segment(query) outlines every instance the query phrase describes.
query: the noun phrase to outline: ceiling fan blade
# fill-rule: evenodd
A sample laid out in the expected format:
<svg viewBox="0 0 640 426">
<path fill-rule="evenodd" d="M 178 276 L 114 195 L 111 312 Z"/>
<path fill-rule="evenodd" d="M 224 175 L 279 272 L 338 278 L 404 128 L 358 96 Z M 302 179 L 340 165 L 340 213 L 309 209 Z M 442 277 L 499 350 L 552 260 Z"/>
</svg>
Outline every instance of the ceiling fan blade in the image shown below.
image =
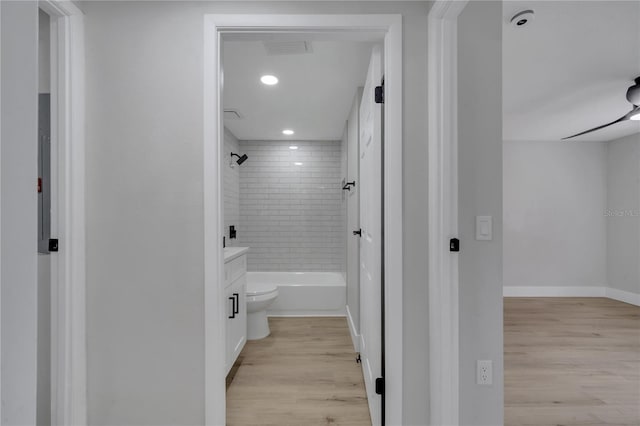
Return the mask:
<svg viewBox="0 0 640 426">
<path fill-rule="evenodd" d="M 569 139 L 586 134 L 599 130 L 617 123 L 628 120 L 631 113 L 629 113 L 625 115 L 616 120 L 611 122 L 591 129 L 575 134 L 574 135 L 562 138 L 561 140 L 565 140 Z"/>
</svg>

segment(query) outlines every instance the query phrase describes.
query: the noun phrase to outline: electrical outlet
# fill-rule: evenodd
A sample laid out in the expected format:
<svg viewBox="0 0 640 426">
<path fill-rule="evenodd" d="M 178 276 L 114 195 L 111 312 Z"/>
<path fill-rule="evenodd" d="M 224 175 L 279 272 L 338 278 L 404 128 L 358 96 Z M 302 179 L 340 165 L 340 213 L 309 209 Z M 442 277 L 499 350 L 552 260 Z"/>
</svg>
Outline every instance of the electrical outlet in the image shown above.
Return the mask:
<svg viewBox="0 0 640 426">
<path fill-rule="evenodd" d="M 477 385 L 492 385 L 492 374 L 493 376 L 492 367 L 492 360 L 477 360 Z"/>
</svg>

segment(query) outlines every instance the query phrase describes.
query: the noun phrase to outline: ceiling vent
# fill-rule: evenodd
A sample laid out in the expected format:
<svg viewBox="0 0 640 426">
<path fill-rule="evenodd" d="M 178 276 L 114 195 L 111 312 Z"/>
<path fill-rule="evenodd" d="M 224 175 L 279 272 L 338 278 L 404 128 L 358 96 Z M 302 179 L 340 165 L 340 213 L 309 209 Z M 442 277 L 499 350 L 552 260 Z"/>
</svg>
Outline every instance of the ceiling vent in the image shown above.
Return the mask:
<svg viewBox="0 0 640 426">
<path fill-rule="evenodd" d="M 264 46 L 268 56 L 285 55 L 297 55 L 301 54 L 312 53 L 312 46 L 311 42 L 303 41 L 264 41 Z"/>
<path fill-rule="evenodd" d="M 227 120 L 238 120 L 243 118 L 242 114 L 236 110 L 230 109 L 225 109 L 224 112 L 224 119 Z"/>
</svg>

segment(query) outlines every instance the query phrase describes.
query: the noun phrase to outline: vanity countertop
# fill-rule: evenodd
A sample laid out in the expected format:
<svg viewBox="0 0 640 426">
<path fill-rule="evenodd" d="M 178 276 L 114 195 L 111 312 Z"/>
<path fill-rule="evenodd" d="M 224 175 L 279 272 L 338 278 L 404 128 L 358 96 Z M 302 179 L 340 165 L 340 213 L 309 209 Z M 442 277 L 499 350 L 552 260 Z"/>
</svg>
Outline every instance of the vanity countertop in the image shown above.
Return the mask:
<svg viewBox="0 0 640 426">
<path fill-rule="evenodd" d="M 226 263 L 246 253 L 249 249 L 249 247 L 225 247 L 224 250 L 224 262 Z"/>
</svg>

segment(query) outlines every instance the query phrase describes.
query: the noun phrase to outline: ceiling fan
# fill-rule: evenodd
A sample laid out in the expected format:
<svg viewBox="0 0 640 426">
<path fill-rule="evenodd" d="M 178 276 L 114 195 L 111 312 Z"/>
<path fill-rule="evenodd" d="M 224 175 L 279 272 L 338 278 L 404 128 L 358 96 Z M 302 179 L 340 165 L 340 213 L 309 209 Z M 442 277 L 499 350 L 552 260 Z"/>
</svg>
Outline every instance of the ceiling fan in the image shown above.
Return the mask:
<svg viewBox="0 0 640 426">
<path fill-rule="evenodd" d="M 596 131 L 620 122 L 630 120 L 640 120 L 640 77 L 635 78 L 635 84 L 629 87 L 626 94 L 627 101 L 631 103 L 633 107 L 630 112 L 614 121 L 564 138 L 562 140 L 573 138 L 579 136 Z"/>
</svg>

